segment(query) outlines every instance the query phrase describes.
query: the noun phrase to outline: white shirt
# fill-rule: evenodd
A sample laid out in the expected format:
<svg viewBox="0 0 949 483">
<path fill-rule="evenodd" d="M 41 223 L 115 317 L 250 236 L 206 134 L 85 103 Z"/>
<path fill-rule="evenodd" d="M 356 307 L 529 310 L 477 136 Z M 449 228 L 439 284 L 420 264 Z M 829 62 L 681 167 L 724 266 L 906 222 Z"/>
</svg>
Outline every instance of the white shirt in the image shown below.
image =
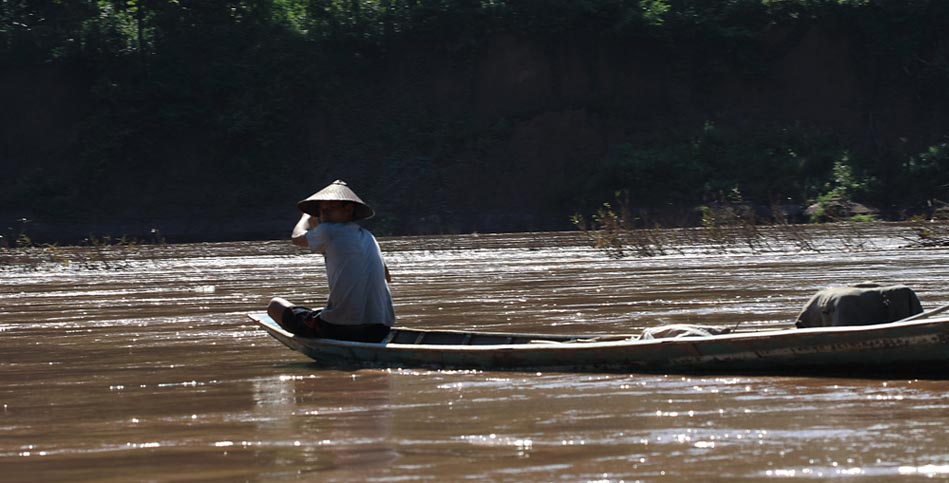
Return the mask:
<svg viewBox="0 0 949 483">
<path fill-rule="evenodd" d="M 385 265 L 379 245 L 371 233 L 355 223 L 337 223 L 325 222 L 306 232 L 306 238 L 311 252 L 324 254 L 325 263 L 330 293 L 325 307 L 319 317 L 327 322 L 339 325 L 382 324 L 390 327 L 394 325 L 395 317 L 390 291 L 385 279 Z"/>
</svg>

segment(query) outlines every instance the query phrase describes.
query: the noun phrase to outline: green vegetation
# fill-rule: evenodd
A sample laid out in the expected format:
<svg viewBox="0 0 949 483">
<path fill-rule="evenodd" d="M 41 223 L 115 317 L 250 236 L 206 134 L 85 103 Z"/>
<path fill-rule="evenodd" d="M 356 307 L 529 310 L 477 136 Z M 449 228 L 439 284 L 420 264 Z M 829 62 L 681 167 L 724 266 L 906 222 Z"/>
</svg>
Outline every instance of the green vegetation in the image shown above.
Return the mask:
<svg viewBox="0 0 949 483">
<path fill-rule="evenodd" d="M 883 209 L 889 218 L 923 212 L 948 195 L 949 90 L 949 2 L 933 0 L 297 0 L 0 0 L 0 104 L 0 166 L 7 174 L 0 183 L 0 215 L 85 220 L 164 216 L 204 216 L 286 204 L 341 176 L 383 202 L 375 223 L 384 235 L 421 231 L 419 218 L 443 220 L 428 231 L 557 228 L 573 211 L 594 212 L 616 191 L 630 192 L 643 213 L 630 223 L 646 229 L 661 215 L 665 225 L 716 225 L 706 209 L 735 192 L 750 206 L 819 204 L 814 220 L 822 220 L 831 201 L 858 202 Z M 794 101 L 750 100 L 765 85 L 805 81 L 824 72 L 789 75 L 795 64 L 778 67 L 778 59 L 807 42 L 827 42 L 845 51 L 854 82 L 851 119 L 823 119 L 820 98 L 814 98 L 816 115 L 799 114 Z M 547 135 L 560 143 L 546 151 L 527 144 L 546 113 L 583 113 L 583 127 L 597 136 L 592 141 Z M 486 212 L 505 215 L 520 208 L 535 217 L 519 223 L 491 221 Z M 514 70 L 510 77 L 536 75 L 535 85 L 492 84 L 500 75 Z M 638 250 L 656 249 L 647 239 Z"/>
<path fill-rule="evenodd" d="M 612 184 L 611 189 L 628 189 L 646 203 L 671 202 L 688 205 L 697 201 L 717 201 L 728 193 L 737 189 L 753 199 L 766 203 L 773 198 L 791 197 L 798 201 L 818 198 L 824 190 L 837 188 L 824 182 L 827 172 L 837 165 L 843 170 L 850 169 L 843 146 L 829 135 L 796 127 L 760 126 L 744 128 L 724 128 L 707 121 L 693 136 L 679 136 L 665 132 L 661 139 L 619 145 L 598 171 L 602 184 Z"/>
<path fill-rule="evenodd" d="M 146 247 L 159 247 L 164 245 L 164 241 L 157 232 L 151 240 L 137 240 L 124 237 L 114 239 L 109 236 L 99 237 L 90 234 L 79 242 L 76 246 L 61 246 L 56 243 L 35 244 L 22 227 L 19 235 L 9 247 L 5 236 L 0 236 L 0 270 L 29 271 L 36 271 L 53 265 L 60 269 L 99 270 L 124 270 L 131 267 L 136 254 Z"/>
<path fill-rule="evenodd" d="M 789 222 L 775 206 L 764 218 L 744 200 L 740 192 L 733 190 L 721 201 L 713 205 L 699 207 L 702 223 L 697 227 L 670 229 L 657 225 L 645 226 L 632 213 L 628 196 L 624 193 L 617 193 L 616 209 L 612 203 L 604 203 L 588 221 L 582 215 L 576 214 L 570 219 L 585 237 L 590 246 L 610 258 L 649 257 L 668 255 L 741 253 L 746 254 L 801 252 L 856 252 L 878 248 L 873 241 L 877 236 L 861 214 L 845 221 L 835 220 L 832 231 L 822 232 L 813 229 L 813 225 L 795 224 Z M 942 213 L 933 218 L 913 217 L 905 226 L 913 235 L 902 235 L 908 241 L 907 248 L 926 248 L 949 247 L 949 217 Z"/>
</svg>

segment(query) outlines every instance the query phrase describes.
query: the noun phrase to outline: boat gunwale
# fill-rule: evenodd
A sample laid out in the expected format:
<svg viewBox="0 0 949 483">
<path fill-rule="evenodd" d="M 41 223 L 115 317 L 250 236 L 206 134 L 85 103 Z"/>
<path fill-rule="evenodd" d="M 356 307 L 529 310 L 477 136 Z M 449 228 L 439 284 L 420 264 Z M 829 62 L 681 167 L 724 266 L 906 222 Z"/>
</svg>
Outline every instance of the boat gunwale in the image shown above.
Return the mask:
<svg viewBox="0 0 949 483">
<path fill-rule="evenodd" d="M 613 334 L 563 335 L 549 334 L 464 331 L 460 330 L 399 329 L 395 330 L 425 333 L 475 334 L 493 336 L 535 338 L 541 343 L 514 343 L 473 345 L 461 344 L 441 344 L 381 342 L 377 343 L 301 337 L 284 330 L 275 323 L 265 314 L 249 314 L 250 318 L 267 330 L 275 332 L 300 344 L 312 347 L 327 346 L 343 348 L 347 347 L 385 351 L 441 351 L 476 352 L 502 350 L 532 351 L 589 349 L 594 348 L 609 348 L 621 346 L 638 346 L 693 344 L 714 341 L 740 342 L 746 340 L 792 337 L 808 335 L 861 333 L 866 334 L 890 332 L 894 330 L 945 324 L 949 325 L 949 316 L 875 324 L 833 327 L 787 328 L 765 328 L 760 330 L 731 332 L 717 335 L 642 339 L 635 335 Z M 629 337 L 621 340 L 585 341 L 599 335 L 605 337 Z M 549 341 L 550 338 L 575 338 L 577 341 L 563 342 Z"/>
</svg>

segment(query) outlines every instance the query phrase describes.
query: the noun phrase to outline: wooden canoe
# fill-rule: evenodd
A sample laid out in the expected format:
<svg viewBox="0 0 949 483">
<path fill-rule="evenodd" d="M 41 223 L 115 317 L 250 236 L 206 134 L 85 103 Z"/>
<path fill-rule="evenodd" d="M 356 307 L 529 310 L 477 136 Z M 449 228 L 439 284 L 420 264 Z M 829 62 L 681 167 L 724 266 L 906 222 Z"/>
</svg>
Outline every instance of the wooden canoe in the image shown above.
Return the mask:
<svg viewBox="0 0 949 483">
<path fill-rule="evenodd" d="M 928 313 L 897 322 L 861 326 L 776 329 L 708 336 L 642 340 L 636 335 L 584 335 L 578 336 L 473 332 L 395 328 L 383 343 L 367 343 L 300 337 L 285 331 L 266 314 L 251 314 L 250 318 L 287 347 L 310 357 L 320 365 L 339 367 L 385 367 L 535 371 L 655 373 L 768 374 L 822 375 L 883 377 L 900 376 L 949 379 L 949 317 L 924 317 Z"/>
</svg>

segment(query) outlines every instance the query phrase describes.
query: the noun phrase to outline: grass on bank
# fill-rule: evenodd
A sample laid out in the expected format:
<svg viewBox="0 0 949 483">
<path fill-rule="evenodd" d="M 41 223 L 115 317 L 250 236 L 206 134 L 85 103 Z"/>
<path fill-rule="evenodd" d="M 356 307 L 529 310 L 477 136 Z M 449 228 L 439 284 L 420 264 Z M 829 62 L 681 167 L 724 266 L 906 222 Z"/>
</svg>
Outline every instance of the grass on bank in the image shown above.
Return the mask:
<svg viewBox="0 0 949 483">
<path fill-rule="evenodd" d="M 579 214 L 573 216 L 571 221 L 585 236 L 590 245 L 610 258 L 619 259 L 630 256 L 649 257 L 673 254 L 718 254 L 744 252 L 753 254 L 772 253 L 792 249 L 801 252 L 818 252 L 833 251 L 853 252 L 875 249 L 872 230 L 877 220 L 871 215 L 859 214 L 843 218 L 823 211 L 820 216 L 828 222 L 830 237 L 813 229 L 814 224 L 793 223 L 782 207 L 774 205 L 764 215 L 741 199 L 740 193 L 734 191 L 731 197 L 719 203 L 696 208 L 701 212 L 701 225 L 697 227 L 674 229 L 665 228 L 656 223 L 650 224 L 634 214 L 627 199 L 617 201 L 617 209 L 610 203 L 604 203 L 592 216 L 589 221 Z M 905 236 L 909 248 L 949 247 L 949 214 L 939 212 L 932 218 L 916 216 L 909 220 L 909 228 L 916 236 Z"/>
<path fill-rule="evenodd" d="M 18 228 L 7 227 L 6 231 L 0 234 L 0 270 L 16 267 L 27 270 L 37 270 L 42 266 L 50 263 L 87 270 L 120 270 L 129 268 L 131 263 L 130 252 L 138 249 L 143 246 L 161 246 L 166 244 L 164 237 L 156 230 L 149 239 L 132 238 L 126 235 L 117 238 L 109 235 L 99 236 L 90 234 L 77 245 L 69 247 L 61 246 L 57 243 L 35 243 L 28 233 L 27 227 L 29 220 L 20 218 Z"/>
</svg>

